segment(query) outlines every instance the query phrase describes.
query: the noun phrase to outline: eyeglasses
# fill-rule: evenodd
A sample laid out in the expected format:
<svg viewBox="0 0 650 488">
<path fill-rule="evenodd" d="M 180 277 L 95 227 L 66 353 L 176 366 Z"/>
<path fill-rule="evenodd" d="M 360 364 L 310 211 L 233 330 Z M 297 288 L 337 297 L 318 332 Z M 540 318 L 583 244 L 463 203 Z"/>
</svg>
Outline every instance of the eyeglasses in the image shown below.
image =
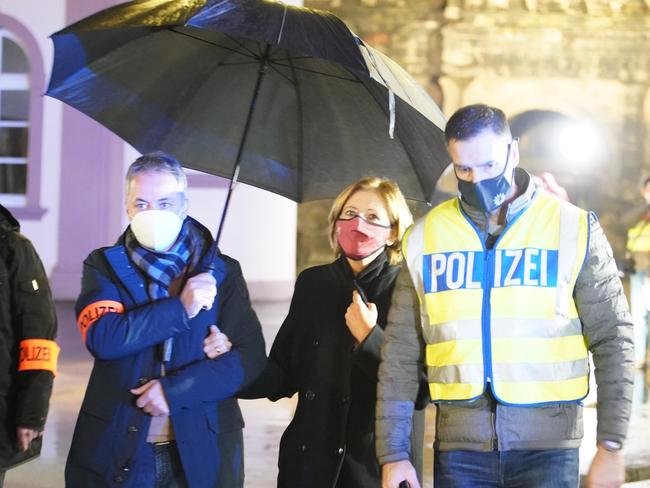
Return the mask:
<svg viewBox="0 0 650 488">
<path fill-rule="evenodd" d="M 475 179 L 474 176 L 476 175 L 480 176 L 479 181 L 485 179 L 490 179 L 502 175 L 507 167 L 511 151 L 511 147 L 514 142 L 518 141 L 518 138 L 514 138 L 507 146 L 507 151 L 504 165 L 501 167 L 498 162 L 493 160 L 473 166 L 468 166 L 452 163 L 455 174 L 458 179 L 466 181 L 471 181 Z"/>
<path fill-rule="evenodd" d="M 372 212 L 367 214 L 356 211 L 352 209 L 344 209 L 344 210 L 339 217 L 338 220 L 350 220 L 356 217 L 358 217 L 362 220 L 370 224 L 375 225 L 382 227 L 389 228 L 391 227 L 391 223 L 385 218 L 377 214 Z"/>
</svg>

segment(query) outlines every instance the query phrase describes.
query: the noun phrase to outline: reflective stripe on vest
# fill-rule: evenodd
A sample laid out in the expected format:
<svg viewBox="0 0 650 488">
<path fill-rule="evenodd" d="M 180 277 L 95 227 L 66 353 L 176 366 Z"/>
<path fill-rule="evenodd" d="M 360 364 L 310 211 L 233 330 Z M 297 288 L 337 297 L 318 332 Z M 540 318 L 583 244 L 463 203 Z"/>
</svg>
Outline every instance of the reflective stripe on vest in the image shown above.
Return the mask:
<svg viewBox="0 0 650 488">
<path fill-rule="evenodd" d="M 526 209 L 507 225 L 492 250 L 485 249 L 477 228 L 462 212 L 457 199 L 449 200 L 432 210 L 405 234 L 406 261 L 420 300 L 423 334 L 426 344 L 426 360 L 432 400 L 465 400 L 478 397 L 484 392 L 486 381 L 490 381 L 495 397 L 503 403 L 522 405 L 581 400 L 588 392 L 588 353 L 572 294 L 576 280 L 587 253 L 589 228 L 587 212 L 551 196 L 540 192 Z"/>
<path fill-rule="evenodd" d="M 19 347 L 20 351 L 19 356 L 18 371 L 43 370 L 49 371 L 56 376 L 58 356 L 60 351 L 59 347 L 54 340 L 40 339 L 25 339 L 20 342 Z"/>
</svg>

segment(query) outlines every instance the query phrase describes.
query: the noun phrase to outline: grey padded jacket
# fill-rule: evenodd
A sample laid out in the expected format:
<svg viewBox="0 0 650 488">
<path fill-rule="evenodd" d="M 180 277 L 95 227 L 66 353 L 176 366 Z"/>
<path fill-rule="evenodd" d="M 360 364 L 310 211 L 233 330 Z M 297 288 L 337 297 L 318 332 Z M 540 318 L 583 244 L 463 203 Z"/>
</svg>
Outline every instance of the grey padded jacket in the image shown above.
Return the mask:
<svg viewBox="0 0 650 488">
<path fill-rule="evenodd" d="M 611 248 L 596 216 L 591 213 L 588 256 L 576 282 L 574 297 L 589 350 L 592 354 L 597 391 L 597 440 L 625 441 L 630 412 L 633 384 L 633 344 L 632 323 Z M 583 433 L 581 403 L 574 403 L 527 407 L 509 406 L 497 403 L 489 391 L 474 401 L 437 402 L 435 448 L 443 451 L 456 450 L 488 451 L 493 450 L 574 448 L 579 446 Z M 425 343 L 421 333 L 419 301 L 408 270 L 404 264 L 395 286 L 382 349 L 376 412 L 376 447 L 380 464 L 408 459 L 410 421 L 420 373 L 423 367 Z M 526 189 L 509 205 L 506 222 L 529 205 L 536 191 L 532 178 L 524 170 L 516 169 L 517 187 Z M 464 209 L 480 230 L 488 227 L 484 214 L 474 211 L 462 202 Z"/>
</svg>

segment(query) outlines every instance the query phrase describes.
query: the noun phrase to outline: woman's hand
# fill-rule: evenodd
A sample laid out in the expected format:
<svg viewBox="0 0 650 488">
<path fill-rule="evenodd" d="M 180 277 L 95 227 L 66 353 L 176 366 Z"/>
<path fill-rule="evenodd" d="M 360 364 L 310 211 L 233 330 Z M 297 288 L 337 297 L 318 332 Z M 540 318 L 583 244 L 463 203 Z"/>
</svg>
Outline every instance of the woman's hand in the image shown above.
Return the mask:
<svg viewBox="0 0 650 488">
<path fill-rule="evenodd" d="M 210 325 L 210 334 L 204 339 L 203 344 L 204 345 L 203 350 L 209 359 L 214 359 L 220 355 L 230 351 L 232 347 L 232 345 L 227 336 L 220 331 L 216 325 Z"/>
<path fill-rule="evenodd" d="M 359 344 L 368 336 L 368 335 L 376 325 L 378 314 L 375 304 L 371 303 L 365 304 L 356 290 L 352 293 L 352 302 L 349 306 L 345 315 L 346 323 L 351 333 Z"/>
</svg>

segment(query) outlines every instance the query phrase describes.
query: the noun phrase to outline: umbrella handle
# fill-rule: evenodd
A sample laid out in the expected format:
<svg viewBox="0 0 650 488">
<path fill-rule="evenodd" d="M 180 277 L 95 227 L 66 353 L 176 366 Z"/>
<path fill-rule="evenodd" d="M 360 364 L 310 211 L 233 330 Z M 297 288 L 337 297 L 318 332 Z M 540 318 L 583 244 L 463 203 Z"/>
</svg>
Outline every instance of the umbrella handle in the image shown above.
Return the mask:
<svg viewBox="0 0 650 488">
<path fill-rule="evenodd" d="M 201 260 L 200 266 L 198 268 L 203 272 L 211 272 L 214 276 L 216 273 L 216 268 L 214 264 L 217 256 L 218 250 L 218 245 L 216 241 L 215 241 L 210 244 L 209 248 L 204 255 Z"/>
</svg>

